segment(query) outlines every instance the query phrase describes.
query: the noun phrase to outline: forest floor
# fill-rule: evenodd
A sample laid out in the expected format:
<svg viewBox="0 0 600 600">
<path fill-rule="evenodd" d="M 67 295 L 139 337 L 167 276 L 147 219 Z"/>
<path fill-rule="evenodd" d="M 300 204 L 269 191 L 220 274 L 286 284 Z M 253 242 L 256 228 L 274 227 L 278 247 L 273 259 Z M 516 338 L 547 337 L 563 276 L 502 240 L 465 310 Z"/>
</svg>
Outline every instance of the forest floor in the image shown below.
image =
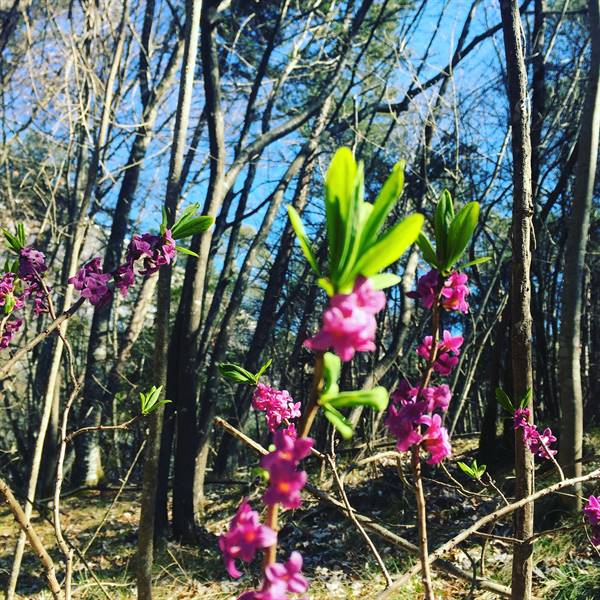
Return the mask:
<svg viewBox="0 0 600 600">
<path fill-rule="evenodd" d="M 86 491 L 65 498 L 62 506 L 65 534 L 82 549 L 93 539 L 84 560 L 75 558 L 75 598 L 104 598 L 117 599 L 135 598 L 134 561 L 139 504 L 137 491 L 127 488 L 113 506 L 117 488 L 105 490 Z M 292 549 L 299 549 L 305 557 L 305 572 L 310 580 L 310 597 L 314 600 L 356 598 L 375 599 L 384 586 L 384 580 L 371 553 L 357 530 L 343 514 L 305 494 L 302 508 L 284 516 L 281 555 L 287 556 Z M 247 472 L 239 471 L 234 481 L 207 485 L 206 523 L 209 531 L 203 544 L 185 545 L 169 542 L 158 551 L 155 572 L 156 599 L 186 599 L 229 600 L 258 583 L 258 564 L 244 568 L 247 574 L 239 581 L 232 581 L 224 570 L 215 537 L 226 528 L 242 495 L 248 495 L 257 507 L 262 486 Z M 563 600 L 600 600 L 600 556 L 593 551 L 581 522 L 560 520 L 560 509 L 554 499 L 536 505 L 536 529 L 574 525 L 572 529 L 540 537 L 535 546 L 534 588 L 537 598 Z M 410 492 L 401 484 L 393 456 L 349 471 L 340 451 L 339 472 L 346 472 L 346 489 L 350 502 L 359 512 L 371 516 L 390 530 L 414 542 L 414 504 Z M 492 489 L 467 480 L 452 461 L 449 465 L 451 476 L 443 470 L 426 470 L 431 547 L 435 547 L 503 503 Z M 485 546 L 485 576 L 509 585 L 511 545 L 503 540 L 488 540 Z M 17 531 L 7 511 L 0 510 L 0 590 L 5 588 Z M 51 598 L 44 588 L 36 556 L 27 552 L 19 587 L 20 598 Z M 494 598 L 495 594 L 470 589 L 470 584 L 435 571 L 435 586 L 438 598 Z M 374 537 L 374 541 L 393 577 L 407 570 L 415 561 L 414 557 Z M 481 539 L 474 538 L 445 556 L 470 573 L 474 562 L 481 573 Z M 600 465 L 600 429 L 586 435 L 585 472 Z M 309 479 L 321 489 L 336 496 L 337 489 L 331 475 L 323 473 L 315 463 Z M 463 438 L 455 441 L 455 457 L 470 464 L 477 443 L 475 438 Z M 50 549 L 54 547 L 52 529 L 48 521 L 36 514 L 34 526 Z M 536 488 L 540 488 L 557 479 L 549 464 L 538 465 Z M 393 597 L 399 600 L 419 598 L 421 589 L 418 577 Z M 498 470 L 494 475 L 497 484 L 508 496 L 511 492 L 511 478 Z M 511 536 L 511 521 L 500 521 L 493 532 L 500 536 Z M 93 534 L 104 519 L 105 523 L 98 535 Z M 59 555 L 51 551 L 57 562 Z"/>
</svg>

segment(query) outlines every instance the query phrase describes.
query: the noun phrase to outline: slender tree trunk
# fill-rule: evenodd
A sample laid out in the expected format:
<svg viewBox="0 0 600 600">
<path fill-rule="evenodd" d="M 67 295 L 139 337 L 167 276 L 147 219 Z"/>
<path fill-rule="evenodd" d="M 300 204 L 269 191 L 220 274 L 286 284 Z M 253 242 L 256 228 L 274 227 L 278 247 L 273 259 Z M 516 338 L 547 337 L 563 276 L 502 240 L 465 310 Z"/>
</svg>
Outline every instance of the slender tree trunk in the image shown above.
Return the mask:
<svg viewBox="0 0 600 600">
<path fill-rule="evenodd" d="M 169 228 L 174 224 L 184 158 L 185 145 L 191 107 L 198 42 L 200 17 L 202 4 L 201 0 L 186 0 L 186 24 L 185 43 L 177 110 L 165 202 L 164 206 Z M 145 455 L 138 544 L 137 569 L 137 600 L 152 600 L 152 572 L 154 548 L 156 496 L 163 410 L 159 409 L 151 415 Z M 163 395 L 167 382 L 171 273 L 171 267 L 163 267 L 159 272 L 154 358 L 154 374 L 157 379 L 156 384 L 163 386 Z"/>
<path fill-rule="evenodd" d="M 530 123 L 527 76 L 522 42 L 523 34 L 518 5 L 515 0 L 500 0 L 505 50 L 510 118 L 512 130 L 513 179 L 512 247 L 511 316 L 511 339 L 513 382 L 512 396 L 517 402 L 533 386 L 532 369 L 531 283 L 530 278 L 532 219 L 533 215 L 532 194 Z M 512 596 L 513 600 L 531 600 L 532 594 L 533 544 L 515 544 L 513 551 Z M 532 494 L 534 483 L 534 471 L 533 456 L 525 446 L 521 428 L 515 434 L 515 473 L 516 477 L 515 494 L 517 500 Z M 533 533 L 533 503 L 529 503 L 515 513 L 515 526 L 514 537 L 521 539 L 529 538 Z M 529 401 L 530 418 L 533 414 L 533 402 Z"/>
<path fill-rule="evenodd" d="M 581 330 L 584 271 L 592 202 L 597 163 L 600 125 L 600 0 L 588 0 L 588 15 L 592 46 L 589 75 L 578 141 L 578 155 L 571 215 L 569 222 L 565 253 L 561 302 L 559 344 L 559 365 L 560 401 L 562 414 L 561 427 L 560 461 L 567 478 L 576 477 L 582 474 L 583 403 L 581 368 Z M 576 488 L 576 497 L 567 500 L 572 509 L 578 511 L 581 507 L 581 485 Z"/>
</svg>

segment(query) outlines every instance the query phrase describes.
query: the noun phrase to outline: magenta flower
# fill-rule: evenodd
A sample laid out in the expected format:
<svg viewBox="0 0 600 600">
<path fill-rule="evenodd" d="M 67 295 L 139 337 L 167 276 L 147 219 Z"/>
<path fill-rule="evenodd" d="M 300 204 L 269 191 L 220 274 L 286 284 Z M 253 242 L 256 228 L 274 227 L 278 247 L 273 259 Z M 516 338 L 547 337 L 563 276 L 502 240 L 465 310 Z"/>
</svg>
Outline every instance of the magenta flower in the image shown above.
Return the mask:
<svg viewBox="0 0 600 600">
<path fill-rule="evenodd" d="M 433 340 L 432 336 L 426 336 L 421 343 L 417 348 L 417 355 L 423 358 L 428 361 L 430 359 L 431 355 Z"/>
<path fill-rule="evenodd" d="M 409 292 L 407 296 L 415 299 L 419 299 L 425 308 L 431 309 L 439 291 L 440 281 L 440 276 L 438 270 L 432 269 L 426 274 L 418 279 L 417 286 L 417 290 L 413 292 Z"/>
<path fill-rule="evenodd" d="M 279 390 L 258 382 L 252 400 L 252 404 L 255 409 L 266 413 L 266 419 L 269 430 L 273 432 L 279 427 L 284 420 L 289 420 L 297 418 L 301 415 L 299 402 L 295 403 L 287 390 Z"/>
<path fill-rule="evenodd" d="M 283 462 L 288 463 L 295 468 L 300 462 L 300 461 L 309 455 L 314 442 L 311 438 L 299 438 L 290 436 L 286 429 L 275 431 L 273 441 L 276 449 L 268 454 L 262 457 L 260 465 L 269 471 L 274 464 Z"/>
<path fill-rule="evenodd" d="M 76 274 L 68 280 L 76 289 L 81 292 L 81 296 L 89 300 L 95 306 L 100 306 L 104 304 L 109 300 L 111 292 L 107 284 L 112 275 L 103 273 L 102 268 L 102 259 L 99 257 L 95 257 L 83 266 Z"/>
<path fill-rule="evenodd" d="M 127 262 L 117 268 L 113 275 L 116 288 L 118 289 L 122 296 L 126 296 L 129 290 L 135 283 L 135 274 L 132 262 Z"/>
<path fill-rule="evenodd" d="M 308 590 L 308 582 L 301 572 L 303 561 L 301 554 L 294 550 L 285 564 L 278 563 L 274 563 L 267 566 L 265 570 L 265 577 L 271 586 L 283 588 L 287 591 L 293 593 L 302 593 Z"/>
<path fill-rule="evenodd" d="M 557 441 L 550 428 L 545 428 L 542 434 L 538 432 L 535 425 L 531 425 L 525 436 L 526 443 L 533 454 L 542 458 L 551 459 L 550 455 L 554 456 L 557 454 L 557 450 L 551 448 L 550 445 Z"/>
<path fill-rule="evenodd" d="M 442 305 L 446 310 L 451 311 L 455 310 L 466 314 L 469 309 L 469 305 L 465 299 L 470 293 L 467 283 L 468 279 L 467 275 L 457 272 L 453 272 L 445 282 L 441 292 L 442 298 Z"/>
<path fill-rule="evenodd" d="M 243 574 L 235 566 L 235 560 L 239 558 L 245 562 L 251 562 L 254 558 L 257 550 L 271 546 L 276 543 L 277 535 L 272 529 L 259 523 L 259 514 L 251 509 L 250 505 L 245 499 L 240 505 L 231 523 L 227 532 L 219 537 L 219 546 L 223 554 L 226 568 L 231 577 L 238 578 Z"/>
<path fill-rule="evenodd" d="M 514 429 L 516 430 L 522 427 L 529 427 L 529 420 L 530 412 L 528 408 L 519 408 L 515 410 L 513 418 L 514 425 Z"/>
<path fill-rule="evenodd" d="M 422 393 L 423 398 L 427 401 L 427 412 L 431 413 L 435 410 L 439 410 L 443 412 L 447 410 L 452 394 L 448 385 L 442 384 L 443 385 L 423 388 Z"/>
<path fill-rule="evenodd" d="M 339 357 L 345 362 L 351 360 L 356 352 L 375 351 L 374 341 L 377 327 L 375 315 L 384 308 L 386 302 L 384 293 L 373 289 L 368 279 L 360 277 L 356 280 L 353 290 L 350 294 L 336 294 L 330 300 L 328 307 L 323 314 L 322 327 L 318 333 L 304 342 L 304 346 L 313 350 L 325 350 L 332 348 Z"/>
<path fill-rule="evenodd" d="M 600 498 L 595 496 L 591 495 L 588 500 L 587 504 L 583 510 L 585 516 L 591 528 L 591 534 L 590 538 L 593 545 L 596 546 L 600 546 Z"/>
<path fill-rule="evenodd" d="M 439 354 L 433 366 L 434 371 L 442 376 L 448 376 L 456 366 L 458 363 L 458 358 L 449 354 L 444 352 L 444 353 Z"/>
<path fill-rule="evenodd" d="M 428 401 L 422 401 L 416 402 L 416 397 L 419 389 L 411 387 L 407 381 L 403 380 L 398 388 L 392 395 L 392 403 L 389 409 L 386 417 L 385 424 L 390 432 L 396 439 L 396 447 L 401 452 L 405 452 L 412 446 L 422 440 L 422 436 L 419 432 L 419 425 L 424 422 L 424 416 L 428 409 Z"/>
<path fill-rule="evenodd" d="M 437 464 L 451 455 L 451 447 L 448 434 L 446 428 L 441 425 L 441 417 L 436 413 L 432 417 L 424 416 L 422 421 L 429 427 L 423 437 L 423 444 L 426 450 L 430 453 L 430 457 L 427 461 L 428 464 Z"/>
<path fill-rule="evenodd" d="M 19 276 L 22 280 L 27 281 L 35 280 L 37 275 L 40 275 L 46 271 L 47 267 L 45 263 L 45 255 L 39 251 L 30 246 L 28 246 L 21 249 L 19 255 Z"/>
<path fill-rule="evenodd" d="M 590 525 L 600 525 L 600 498 L 593 495 L 589 496 L 587 504 L 584 508 L 583 511 Z"/>
<path fill-rule="evenodd" d="M 267 505 L 272 506 L 276 504 L 280 504 L 284 507 L 290 509 L 295 509 L 299 507 L 301 503 L 301 496 L 300 492 L 306 483 L 307 479 L 307 474 L 303 471 L 296 471 L 294 467 L 293 463 L 284 460 L 271 462 L 268 468 L 269 474 L 269 485 L 263 496 L 263 500 Z M 264 467 L 263 460 L 260 465 Z"/>
<path fill-rule="evenodd" d="M 21 327 L 23 323 L 23 319 L 12 316 L 5 322 L 1 333 L 0 340 L 0 349 L 4 349 L 7 348 L 14 335 Z"/>
<path fill-rule="evenodd" d="M 10 272 L 5 272 L 0 278 L 0 306 L 11 306 L 13 307 L 9 310 L 5 308 L 3 312 L 8 311 L 9 313 L 22 307 L 24 303 L 20 297 L 15 294 L 15 281 L 16 277 L 14 273 Z"/>
<path fill-rule="evenodd" d="M 439 345 L 439 349 L 442 351 L 451 352 L 456 355 L 460 355 L 460 349 L 464 340 L 462 336 L 453 336 L 449 331 L 445 330 L 443 332 L 443 338 Z"/>
<path fill-rule="evenodd" d="M 143 275 L 149 275 L 158 271 L 161 266 L 170 264 L 176 256 L 176 246 L 170 230 L 168 228 L 162 236 L 153 236 L 149 234 L 142 236 L 143 240 L 151 244 L 151 248 L 150 252 L 146 252 L 143 261 L 144 269 L 139 272 Z"/>
</svg>

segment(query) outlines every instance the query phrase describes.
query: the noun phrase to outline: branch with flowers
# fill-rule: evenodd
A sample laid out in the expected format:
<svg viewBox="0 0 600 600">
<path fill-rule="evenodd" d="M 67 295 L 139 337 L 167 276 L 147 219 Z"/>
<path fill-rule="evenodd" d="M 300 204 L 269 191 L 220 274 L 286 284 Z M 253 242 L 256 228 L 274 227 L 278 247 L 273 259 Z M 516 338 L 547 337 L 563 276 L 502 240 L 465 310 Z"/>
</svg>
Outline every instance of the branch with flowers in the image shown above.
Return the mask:
<svg viewBox="0 0 600 600">
<path fill-rule="evenodd" d="M 68 281 L 81 295 L 80 299 L 61 315 L 55 313 L 52 298 L 52 290 L 44 278 L 48 270 L 43 253 L 26 243 L 25 227 L 18 223 L 14 233 L 2 229 L 11 257 L 6 263 L 5 271 L 0 277 L 0 302 L 4 315 L 0 322 L 0 350 L 9 348 L 14 336 L 22 328 L 28 303 L 32 306 L 34 317 L 48 312 L 52 321 L 42 332 L 14 353 L 0 369 L 0 376 L 8 373 L 23 356 L 56 330 L 68 351 L 70 377 L 74 387 L 64 408 L 60 431 L 60 445 L 55 477 L 54 512 L 55 535 L 59 546 L 65 557 L 65 576 L 62 584 L 66 599 L 71 598 L 72 550 L 64 539 L 60 522 L 60 502 L 66 446 L 72 438 L 87 431 L 130 427 L 136 420 L 153 412 L 165 401 L 160 399 L 160 388 L 153 388 L 147 393 L 140 394 L 141 413 L 120 426 L 102 426 L 77 430 L 71 434 L 66 434 L 70 411 L 79 391 L 79 379 L 75 376 L 72 352 L 61 325 L 70 318 L 88 301 L 94 306 L 103 306 L 117 289 L 124 297 L 135 282 L 136 274 L 144 277 L 173 264 L 177 253 L 195 254 L 187 249 L 177 245 L 176 240 L 186 238 L 206 230 L 212 224 L 213 218 L 197 215 L 198 205 L 193 205 L 184 210 L 171 230 L 167 228 L 164 214 L 159 234 L 134 235 L 126 253 L 125 262 L 112 273 L 103 273 L 101 257 L 93 257 Z M 18 577 L 22 552 L 32 511 L 32 501 L 28 499 L 21 517 L 16 519 L 22 530 L 16 552 L 11 579 Z M 37 438 L 29 484 L 29 490 L 36 490 L 40 462 L 47 424 L 43 419 Z M 49 414 L 49 407 L 47 403 L 43 412 Z"/>
</svg>

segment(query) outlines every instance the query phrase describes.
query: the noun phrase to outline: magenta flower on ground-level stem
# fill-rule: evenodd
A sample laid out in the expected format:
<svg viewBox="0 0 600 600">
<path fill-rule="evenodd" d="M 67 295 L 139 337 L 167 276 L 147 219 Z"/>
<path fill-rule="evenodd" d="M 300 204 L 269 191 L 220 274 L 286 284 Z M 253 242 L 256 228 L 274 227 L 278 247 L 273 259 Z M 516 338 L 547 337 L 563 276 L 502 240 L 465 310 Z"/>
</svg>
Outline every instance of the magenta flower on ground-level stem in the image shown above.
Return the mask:
<svg viewBox="0 0 600 600">
<path fill-rule="evenodd" d="M 545 428 L 541 434 L 537 429 L 537 425 L 528 423 L 530 412 L 528 408 L 520 408 L 515 410 L 513 421 L 515 430 L 519 429 L 523 429 L 523 439 L 525 444 L 532 453 L 542 458 L 548 459 L 557 454 L 557 450 L 551 448 L 551 444 L 557 441 L 550 428 Z"/>
<path fill-rule="evenodd" d="M 77 290 L 81 292 L 81 296 L 89 300 L 95 306 L 100 306 L 106 303 L 110 299 L 111 292 L 108 286 L 108 282 L 111 278 L 110 274 L 103 273 L 102 268 L 102 259 L 99 257 L 95 257 L 83 266 L 76 274 L 68 280 Z"/>
<path fill-rule="evenodd" d="M 239 558 L 245 562 L 251 562 L 254 558 L 257 550 L 269 547 L 276 543 L 277 535 L 272 529 L 260 523 L 258 513 L 252 509 L 249 503 L 245 499 L 240 505 L 237 512 L 232 521 L 227 532 L 219 537 L 219 546 L 223 554 L 225 565 L 229 575 L 237 579 L 242 573 L 236 568 L 235 560 Z"/>
<path fill-rule="evenodd" d="M 297 418 L 301 415 L 300 408 L 300 402 L 295 403 L 287 390 L 279 390 L 258 382 L 252 400 L 253 407 L 257 410 L 266 412 L 266 419 L 269 430 L 273 432 L 279 427 L 284 420 L 289 420 Z"/>
<path fill-rule="evenodd" d="M 516 408 L 513 418 L 514 428 L 516 430 L 522 427 L 529 426 L 529 420 L 530 412 L 528 408 Z"/>
<path fill-rule="evenodd" d="M 449 376 L 458 363 L 458 356 L 453 356 L 445 352 L 439 354 L 434 363 L 433 368 L 435 372 L 442 376 Z"/>
<path fill-rule="evenodd" d="M 265 570 L 265 577 L 270 585 L 280 587 L 291 593 L 302 593 L 308 590 L 308 581 L 301 573 L 303 562 L 300 552 L 294 551 L 287 562 L 283 564 L 279 563 L 274 563 L 267 566 Z"/>
<path fill-rule="evenodd" d="M 452 394 L 448 385 L 443 383 L 442 385 L 423 388 L 422 393 L 423 399 L 427 401 L 428 405 L 427 408 L 427 412 L 431 413 L 435 410 L 446 411 L 450 402 Z"/>
<path fill-rule="evenodd" d="M 305 347 L 314 350 L 325 350 L 332 348 L 339 357 L 345 362 L 351 360 L 356 352 L 375 351 L 374 341 L 377 327 L 375 315 L 385 307 L 386 302 L 385 295 L 382 291 L 373 289 L 369 279 L 362 277 L 358 277 L 350 294 L 336 294 L 330 299 L 329 304 L 323 315 L 322 326 L 318 333 L 304 342 Z"/>
<path fill-rule="evenodd" d="M 592 495 L 588 499 L 587 505 L 584 507 L 583 511 L 588 522 L 591 528 L 591 534 L 590 538 L 593 545 L 596 546 L 600 546 L 600 498 Z"/>
<path fill-rule="evenodd" d="M 466 274 L 454 272 L 445 281 L 441 292 L 442 298 L 442 306 L 447 310 L 451 311 L 455 310 L 466 314 L 469 309 L 469 305 L 465 299 L 471 292 L 467 286 L 468 278 Z"/>
<path fill-rule="evenodd" d="M 135 274 L 133 266 L 133 263 L 127 262 L 118 267 L 114 273 L 115 287 L 118 289 L 122 296 L 126 296 L 130 287 L 132 287 L 135 282 Z"/>
<path fill-rule="evenodd" d="M 426 451 L 430 452 L 430 457 L 426 462 L 430 464 L 437 464 L 451 455 L 451 448 L 448 433 L 445 427 L 441 425 L 441 417 L 436 413 L 432 417 L 424 416 L 423 421 L 429 427 L 423 437 L 423 445 Z"/>
<path fill-rule="evenodd" d="M 460 349 L 464 340 L 463 336 L 453 336 L 448 330 L 444 330 L 441 342 L 439 343 L 439 347 L 441 351 L 451 352 L 456 355 L 460 355 Z"/>
</svg>

